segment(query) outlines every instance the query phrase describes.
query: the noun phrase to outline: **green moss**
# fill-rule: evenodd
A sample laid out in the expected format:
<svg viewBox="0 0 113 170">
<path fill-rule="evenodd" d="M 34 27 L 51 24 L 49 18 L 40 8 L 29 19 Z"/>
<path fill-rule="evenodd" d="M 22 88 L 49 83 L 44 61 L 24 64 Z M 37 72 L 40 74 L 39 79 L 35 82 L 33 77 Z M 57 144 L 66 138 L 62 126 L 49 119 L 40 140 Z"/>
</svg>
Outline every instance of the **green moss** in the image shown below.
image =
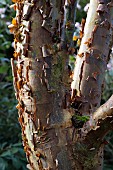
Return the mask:
<svg viewBox="0 0 113 170">
<path fill-rule="evenodd" d="M 75 158 L 76 159 L 79 161 L 80 161 L 80 163 L 84 166 L 84 170 L 92 170 L 92 168 L 93 168 L 97 165 L 98 161 L 97 154 L 96 155 L 96 150 L 90 150 L 86 147 L 87 146 L 80 143 L 77 143 L 75 147 L 75 152 L 73 153 L 76 153 Z"/>
<path fill-rule="evenodd" d="M 64 63 L 63 65 L 64 61 L 63 63 L 63 57 L 60 55 L 58 55 L 53 57 L 57 57 L 56 61 L 57 59 L 56 65 L 55 63 L 52 67 L 52 71 L 51 69 L 52 73 L 50 85 L 50 87 L 51 85 L 53 89 L 58 89 L 59 88 L 59 84 L 62 80 L 63 68 Z"/>
</svg>

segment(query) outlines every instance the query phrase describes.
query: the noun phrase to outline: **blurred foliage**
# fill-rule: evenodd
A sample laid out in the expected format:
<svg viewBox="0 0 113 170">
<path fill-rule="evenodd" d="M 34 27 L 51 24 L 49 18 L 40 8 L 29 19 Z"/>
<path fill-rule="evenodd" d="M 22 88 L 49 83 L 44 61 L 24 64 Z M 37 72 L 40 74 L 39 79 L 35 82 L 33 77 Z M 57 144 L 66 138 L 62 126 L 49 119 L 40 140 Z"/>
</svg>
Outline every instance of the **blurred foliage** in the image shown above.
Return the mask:
<svg viewBox="0 0 113 170">
<path fill-rule="evenodd" d="M 106 143 L 104 153 L 104 158 L 105 156 L 104 162 L 104 166 L 103 170 L 113 170 L 113 132 L 110 132 L 106 137 Z"/>
<path fill-rule="evenodd" d="M 105 83 L 102 95 L 102 103 L 103 103 L 109 99 L 109 98 L 113 93 L 113 47 L 112 50 L 111 58 L 108 64 L 105 76 Z M 113 132 L 111 131 L 105 138 L 106 142 L 107 141 L 105 146 L 104 155 L 105 159 L 104 160 L 104 166 L 103 170 L 112 170 L 113 168 Z"/>
<path fill-rule="evenodd" d="M 1 106 L 0 113 L 0 170 L 27 170 L 26 165 L 26 159 L 22 144 L 21 137 L 21 133 L 20 126 L 18 122 L 17 110 L 16 110 L 15 106 L 17 102 L 16 101 L 13 87 L 13 83 L 10 59 L 13 55 L 13 46 L 12 48 L 13 35 L 11 35 L 7 26 L 9 25 L 11 21 L 13 16 L 15 16 L 15 15 L 14 11 L 10 9 L 11 0 L 0 0 L 0 102 Z"/>
<path fill-rule="evenodd" d="M 87 15 L 86 11 L 84 10 L 85 6 L 89 3 L 90 0 L 78 0 L 78 4 L 77 13 L 76 19 L 78 23 L 79 21 L 81 24 L 81 19 L 84 18 L 85 19 Z"/>
<path fill-rule="evenodd" d="M 111 60 L 108 66 L 110 67 L 106 70 L 105 78 L 105 82 L 103 91 L 102 98 L 104 101 L 104 102 L 108 100 L 107 99 L 113 94 L 113 62 L 112 64 L 113 60 L 113 56 L 112 55 Z"/>
<path fill-rule="evenodd" d="M 15 12 L 9 8 L 11 1 L 9 0 L 0 0 L 0 99 L 1 103 L 0 116 L 0 170 L 27 170 L 26 165 L 26 159 L 24 151 L 22 146 L 20 126 L 18 122 L 18 116 L 17 111 L 15 107 L 17 103 L 14 92 L 13 88 L 12 77 L 10 62 L 10 59 L 13 55 L 13 46 L 12 48 L 13 37 L 10 33 L 7 27 L 10 23 L 12 19 L 15 15 Z M 112 170 L 113 164 L 113 133 L 109 133 L 106 138 L 109 144 L 105 146 L 105 153 L 104 170 Z M 110 69 L 106 71 L 105 79 L 106 83 L 103 93 L 102 98 L 103 102 L 105 102 L 113 92 L 113 69 Z M 89 0 L 79 0 L 79 3 L 77 9 L 77 16 L 76 20 L 79 24 L 81 21 L 81 19 L 86 17 L 85 7 Z M 70 58 L 69 64 L 74 68 L 73 64 L 75 60 L 76 54 L 75 56 L 71 55 Z M 76 32 L 78 35 L 79 30 L 77 27 Z"/>
</svg>

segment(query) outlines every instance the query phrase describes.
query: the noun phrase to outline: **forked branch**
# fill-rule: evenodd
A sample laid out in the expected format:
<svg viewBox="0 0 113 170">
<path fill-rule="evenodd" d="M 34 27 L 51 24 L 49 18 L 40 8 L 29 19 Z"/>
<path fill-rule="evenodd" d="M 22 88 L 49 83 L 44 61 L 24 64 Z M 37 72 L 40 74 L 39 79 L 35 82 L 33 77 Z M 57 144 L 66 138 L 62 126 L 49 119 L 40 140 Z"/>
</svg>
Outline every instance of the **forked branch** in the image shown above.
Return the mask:
<svg viewBox="0 0 113 170">
<path fill-rule="evenodd" d="M 92 147 L 93 147 L 93 145 L 97 144 L 97 141 L 100 145 L 102 143 L 103 139 L 106 134 L 107 133 L 111 130 L 113 129 L 113 94 L 108 101 L 97 109 L 94 113 L 92 117 L 92 120 L 90 120 L 90 130 L 88 130 L 88 132 L 85 138 L 85 142 L 86 140 L 88 144 Z"/>
</svg>

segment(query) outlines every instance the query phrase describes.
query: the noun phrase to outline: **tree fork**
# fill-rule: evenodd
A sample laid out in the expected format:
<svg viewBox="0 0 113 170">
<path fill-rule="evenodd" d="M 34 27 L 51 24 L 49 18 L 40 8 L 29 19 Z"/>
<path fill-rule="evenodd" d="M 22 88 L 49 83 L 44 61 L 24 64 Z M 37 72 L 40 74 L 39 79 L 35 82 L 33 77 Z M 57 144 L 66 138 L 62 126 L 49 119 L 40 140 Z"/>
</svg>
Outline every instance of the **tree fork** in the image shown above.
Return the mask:
<svg viewBox="0 0 113 170">
<path fill-rule="evenodd" d="M 92 149 L 87 142 L 91 140 L 90 135 L 94 128 L 98 123 L 94 117 L 90 120 L 92 126 L 87 125 L 82 128 L 83 133 L 80 139 L 78 132 L 72 140 L 73 128 L 72 122 L 72 115 L 76 112 L 80 114 L 80 116 L 85 115 L 92 115 L 95 110 L 97 109 L 100 104 L 101 88 L 103 81 L 103 75 L 105 68 L 109 51 L 109 45 L 108 41 L 111 37 L 111 20 L 113 20 L 113 16 L 111 14 L 112 2 L 107 4 L 105 1 L 91 0 L 89 11 L 90 15 L 88 15 L 84 31 L 84 36 L 82 40 L 80 49 L 77 57 L 76 64 L 72 86 L 72 98 L 70 98 L 70 82 L 67 67 L 69 50 L 72 48 L 72 38 L 74 27 L 74 21 L 76 1 L 58 1 L 52 0 L 47 2 L 40 0 L 38 2 L 35 0 L 28 1 L 12 0 L 16 3 L 13 6 L 16 11 L 16 17 L 12 20 L 12 24 L 9 27 L 11 32 L 14 33 L 14 38 L 15 46 L 14 59 L 11 60 L 14 80 L 14 85 L 18 102 L 17 108 L 19 115 L 19 119 L 22 129 L 22 135 L 24 147 L 29 164 L 27 165 L 28 169 L 37 170 L 37 169 L 42 170 L 56 169 L 63 170 L 73 170 L 92 169 L 92 167 L 100 167 L 98 160 L 99 154 L 97 150 L 101 148 L 102 138 L 97 146 L 95 137 L 95 148 L 93 151 Z M 70 106 L 70 101 L 74 106 L 74 110 Z M 103 124 L 103 118 L 101 116 L 101 124 Z M 82 154 L 87 155 L 86 159 Z M 95 161 L 92 160 L 95 156 Z M 93 13 L 92 17 L 89 16 Z M 105 121 L 107 117 L 104 120 Z"/>
</svg>

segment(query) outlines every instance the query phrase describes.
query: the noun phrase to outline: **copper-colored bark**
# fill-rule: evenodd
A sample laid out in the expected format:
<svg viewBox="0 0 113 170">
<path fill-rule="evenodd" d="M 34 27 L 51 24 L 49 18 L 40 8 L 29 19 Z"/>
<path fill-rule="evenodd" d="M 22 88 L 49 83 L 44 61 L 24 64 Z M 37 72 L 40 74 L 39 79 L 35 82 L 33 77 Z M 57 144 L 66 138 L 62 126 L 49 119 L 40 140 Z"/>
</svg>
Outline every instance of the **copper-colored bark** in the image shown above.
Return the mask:
<svg viewBox="0 0 113 170">
<path fill-rule="evenodd" d="M 109 10 L 111 6 L 96 0 L 93 1 L 96 2 L 96 9 L 93 22 L 90 39 L 81 43 L 87 45 L 87 50 L 83 51 L 83 55 L 78 55 L 80 62 L 80 69 L 77 65 L 78 72 L 73 75 L 78 74 L 78 84 L 77 88 L 72 86 L 72 91 L 77 93 L 72 93 L 72 99 L 70 96 L 70 83 L 67 66 L 69 52 L 72 47 L 72 36 L 74 25 L 74 20 L 76 1 L 58 1 L 54 0 L 48 1 L 38 0 L 40 1 L 32 0 L 12 0 L 15 2 L 14 7 L 16 10 L 16 18 L 14 19 L 9 27 L 10 31 L 14 33 L 15 50 L 14 55 L 14 59 L 12 59 L 12 66 L 16 96 L 18 103 L 17 107 L 19 115 L 19 119 L 22 129 L 22 135 L 24 147 L 27 157 L 29 163 L 28 168 L 34 170 L 81 170 L 84 168 L 90 168 L 98 165 L 98 152 L 89 152 L 89 144 L 84 141 L 91 138 L 84 133 L 81 139 L 80 137 L 79 130 L 74 127 L 72 121 L 72 115 L 77 112 L 81 115 L 91 115 L 100 103 L 101 93 L 101 88 L 103 81 L 103 76 L 109 51 L 109 42 L 106 43 L 110 37 L 111 25 L 110 26 L 111 19 Z M 81 160 L 82 153 L 86 156 L 87 151 L 88 152 L 87 159 L 83 156 Z M 88 134 L 94 130 L 89 127 Z M 93 157 L 97 156 L 97 160 L 96 158 L 93 164 Z M 74 109 L 70 108 L 73 103 L 74 105 Z M 92 160 L 88 162 L 90 155 Z M 95 23 L 97 19 L 100 23 Z M 69 36 L 66 32 L 70 32 Z M 75 129 L 76 134 L 73 133 Z M 98 145 L 95 147 L 99 148 Z"/>
</svg>

